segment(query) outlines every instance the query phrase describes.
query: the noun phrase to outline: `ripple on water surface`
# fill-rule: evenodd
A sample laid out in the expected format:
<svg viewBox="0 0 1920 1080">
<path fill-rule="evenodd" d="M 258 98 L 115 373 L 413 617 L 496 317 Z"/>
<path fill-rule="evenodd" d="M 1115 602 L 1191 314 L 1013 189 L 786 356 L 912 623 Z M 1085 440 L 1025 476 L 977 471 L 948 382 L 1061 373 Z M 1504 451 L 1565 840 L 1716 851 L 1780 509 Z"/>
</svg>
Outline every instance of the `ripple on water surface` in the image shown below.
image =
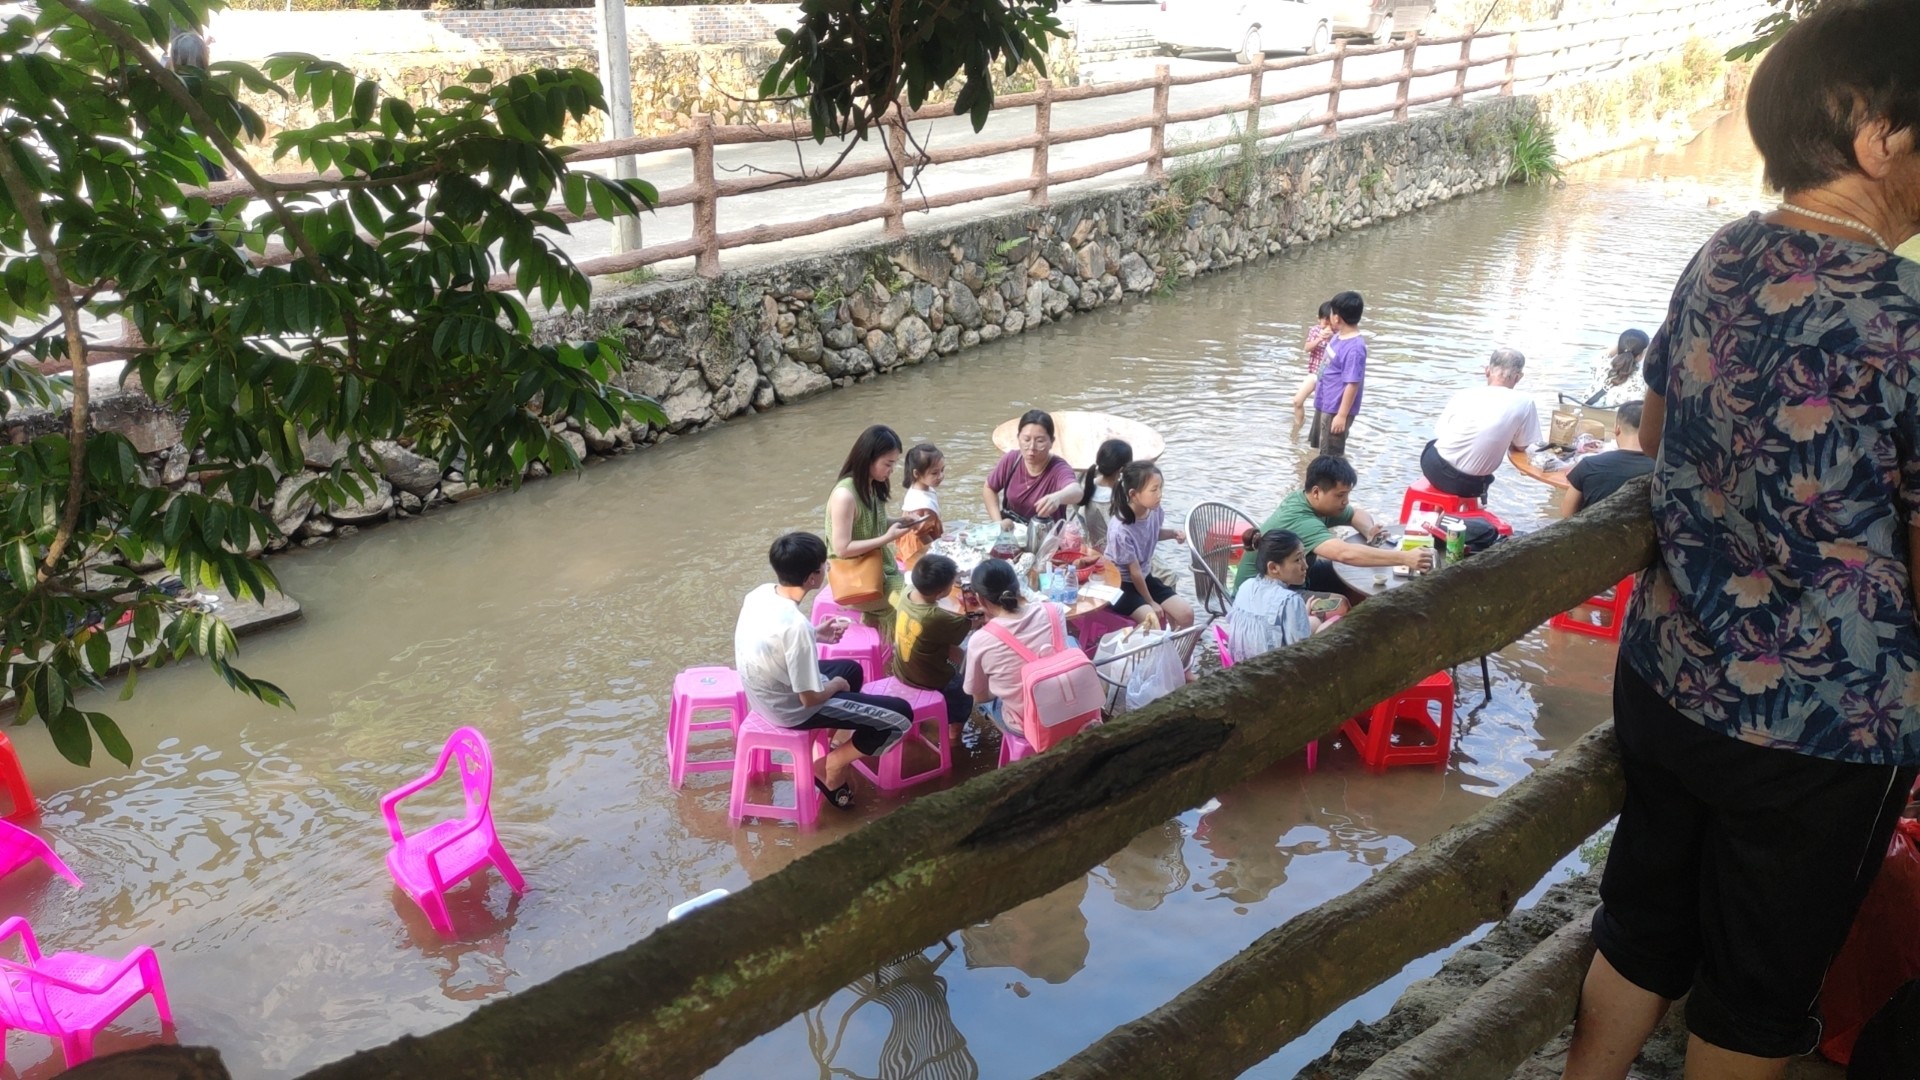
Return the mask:
<svg viewBox="0 0 1920 1080">
<path fill-rule="evenodd" d="M 445 513 L 279 561 L 275 569 L 308 611 L 303 623 L 245 642 L 245 667 L 286 687 L 299 708 L 277 712 L 243 702 L 202 672 L 156 672 L 117 713 L 142 756 L 130 771 L 60 763 L 39 729 L 15 733 L 46 804 L 42 827 L 89 885 L 77 894 L 30 871 L 0 882 L 0 896 L 55 945 L 117 954 L 144 942 L 159 949 L 184 1041 L 219 1045 L 237 1076 L 284 1077 L 406 1032 L 422 1032 L 644 935 L 674 903 L 714 887 L 739 888 L 887 808 L 879 797 L 808 837 L 778 824 L 729 829 L 723 775 L 697 774 L 672 793 L 660 751 L 670 678 L 682 666 L 726 660 L 739 596 L 763 579 L 765 544 L 781 528 L 820 528 L 824 496 L 857 429 L 876 420 L 946 448 L 948 522 L 974 518 L 993 425 L 1029 405 L 1110 410 L 1154 423 L 1169 439 L 1164 464 L 1171 516 L 1208 497 L 1263 515 L 1293 485 L 1306 459 L 1287 403 L 1302 372 L 1297 343 L 1319 300 L 1344 287 L 1366 293 L 1373 356 L 1365 410 L 1351 442 L 1361 505 L 1392 511 L 1445 396 L 1474 380 L 1496 343 L 1528 353 L 1527 387 L 1540 396 L 1586 386 L 1594 356 L 1625 326 L 1657 324 L 1671 283 L 1710 229 L 1760 201 L 1744 132 L 1723 125 L 1680 154 L 1625 156 L 1583 169 L 1564 189 L 1493 191 L 1037 333 Z M 1325 745 L 1317 774 L 1288 761 L 1143 835 L 1087 877 L 863 980 L 725 1061 L 716 1077 L 810 1075 L 815 1055 L 862 1076 L 1030 1076 L 1169 997 L 1270 927 L 1351 887 L 1514 782 L 1604 716 L 1612 653 L 1605 645 L 1534 634 L 1494 658 L 1494 703 L 1462 717 L 1452 768 L 1371 776 Z M 495 815 L 531 889 L 514 900 L 496 876 L 454 894 L 461 941 L 442 941 L 386 878 L 378 798 L 429 765 L 448 729 L 463 723 L 485 731 L 496 755 Z M 1508 474 L 1492 495 L 1497 511 L 1524 529 L 1552 512 L 1542 488 Z M 39 1075 L 53 1071 L 46 1040 L 13 1034 L 11 1063 Z M 1327 1041 L 1316 1035 L 1254 1071 L 1284 1077 Z M 994 747 L 970 733 L 960 775 L 990 766 Z M 102 1049 L 152 1036 L 145 1006 Z M 1463 667 L 1462 704 L 1478 700 L 1478 671 Z M 444 791 L 418 809 L 451 808 L 458 794 Z"/>
</svg>

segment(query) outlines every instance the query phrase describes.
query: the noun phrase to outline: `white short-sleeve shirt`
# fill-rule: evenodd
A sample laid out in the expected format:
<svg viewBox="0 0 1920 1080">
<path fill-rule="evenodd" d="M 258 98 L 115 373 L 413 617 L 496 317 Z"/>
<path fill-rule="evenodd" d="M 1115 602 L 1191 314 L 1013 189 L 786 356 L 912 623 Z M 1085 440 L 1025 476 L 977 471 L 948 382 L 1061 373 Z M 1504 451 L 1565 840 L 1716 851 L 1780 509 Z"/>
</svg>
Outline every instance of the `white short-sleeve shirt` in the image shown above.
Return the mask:
<svg viewBox="0 0 1920 1080">
<path fill-rule="evenodd" d="M 805 721 L 817 710 L 801 703 L 800 693 L 821 691 L 825 684 L 819 665 L 814 628 L 795 602 L 777 593 L 775 585 L 768 583 L 750 592 L 743 602 L 735 633 L 735 665 L 752 708 L 772 723 L 789 728 Z"/>
<path fill-rule="evenodd" d="M 1488 385 L 1458 391 L 1450 400 L 1435 425 L 1436 450 L 1445 461 L 1462 472 L 1474 476 L 1489 476 L 1495 473 L 1510 449 L 1524 449 L 1543 441 L 1537 406 L 1532 397 L 1514 388 Z"/>
</svg>

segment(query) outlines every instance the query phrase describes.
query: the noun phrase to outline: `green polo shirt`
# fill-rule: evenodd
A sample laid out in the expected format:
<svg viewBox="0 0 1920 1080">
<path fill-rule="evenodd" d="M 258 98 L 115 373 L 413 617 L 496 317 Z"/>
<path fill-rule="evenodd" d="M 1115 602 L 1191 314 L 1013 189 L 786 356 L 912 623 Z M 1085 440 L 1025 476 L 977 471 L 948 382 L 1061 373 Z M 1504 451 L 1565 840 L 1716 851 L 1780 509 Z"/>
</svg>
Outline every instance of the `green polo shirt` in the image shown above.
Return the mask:
<svg viewBox="0 0 1920 1080">
<path fill-rule="evenodd" d="M 1262 532 L 1280 529 L 1291 531 L 1299 537 L 1310 558 L 1319 545 L 1332 538 L 1331 527 L 1350 525 L 1353 515 L 1351 503 L 1336 515 L 1324 516 L 1312 509 L 1303 490 L 1288 495 L 1260 527 Z M 1244 580 L 1257 574 L 1257 552 L 1249 549 L 1238 564 L 1230 589 L 1236 591 Z"/>
</svg>

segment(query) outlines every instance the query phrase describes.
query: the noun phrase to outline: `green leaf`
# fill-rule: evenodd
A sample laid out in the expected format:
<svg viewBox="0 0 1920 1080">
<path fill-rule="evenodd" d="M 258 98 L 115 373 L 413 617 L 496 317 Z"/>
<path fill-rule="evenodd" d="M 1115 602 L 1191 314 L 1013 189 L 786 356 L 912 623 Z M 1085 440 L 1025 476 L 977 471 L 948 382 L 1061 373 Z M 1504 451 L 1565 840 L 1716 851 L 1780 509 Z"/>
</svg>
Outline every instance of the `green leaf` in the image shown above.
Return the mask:
<svg viewBox="0 0 1920 1080">
<path fill-rule="evenodd" d="M 42 713 L 56 748 L 65 759 L 74 764 L 85 767 L 90 765 L 93 743 L 85 716 L 79 710 L 67 707 L 54 714 Z"/>
<path fill-rule="evenodd" d="M 131 745 L 114 721 L 104 714 L 96 712 L 87 712 L 82 714 L 92 727 L 102 746 L 114 759 L 127 766 L 132 764 L 133 754 Z"/>
</svg>

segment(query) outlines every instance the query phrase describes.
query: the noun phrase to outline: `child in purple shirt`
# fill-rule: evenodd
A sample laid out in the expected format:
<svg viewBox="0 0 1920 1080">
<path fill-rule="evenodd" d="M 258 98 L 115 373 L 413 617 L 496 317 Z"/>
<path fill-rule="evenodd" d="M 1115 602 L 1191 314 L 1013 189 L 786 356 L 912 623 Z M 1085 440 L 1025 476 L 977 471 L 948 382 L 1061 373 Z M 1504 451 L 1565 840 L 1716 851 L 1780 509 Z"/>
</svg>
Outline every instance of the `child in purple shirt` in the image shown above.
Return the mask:
<svg viewBox="0 0 1920 1080">
<path fill-rule="evenodd" d="M 1335 295 L 1329 303 L 1334 336 L 1326 348 L 1326 359 L 1321 369 L 1315 392 L 1315 417 L 1308 444 L 1328 456 L 1345 457 L 1347 439 L 1352 421 L 1361 406 L 1368 349 L 1357 328 L 1364 311 L 1364 299 L 1357 292 L 1347 291 Z"/>
</svg>

